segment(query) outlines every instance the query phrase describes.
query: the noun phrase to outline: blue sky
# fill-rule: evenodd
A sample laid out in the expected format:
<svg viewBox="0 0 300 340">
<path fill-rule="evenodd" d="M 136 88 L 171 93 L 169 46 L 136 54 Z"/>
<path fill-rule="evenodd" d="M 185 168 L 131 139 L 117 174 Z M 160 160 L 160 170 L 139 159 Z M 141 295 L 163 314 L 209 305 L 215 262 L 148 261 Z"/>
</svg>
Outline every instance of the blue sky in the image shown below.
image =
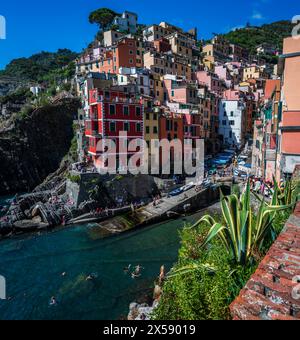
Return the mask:
<svg viewBox="0 0 300 340">
<path fill-rule="evenodd" d="M 6 40 L 0 40 L 0 70 L 10 61 L 15 58 L 26 57 L 41 51 L 55 51 L 59 48 L 69 48 L 78 52 L 88 45 L 95 35 L 97 27 L 88 23 L 88 15 L 92 10 L 102 7 L 109 7 L 120 13 L 125 9 L 136 12 L 139 16 L 139 22 L 148 24 L 166 21 L 187 29 L 198 26 L 199 36 L 203 38 L 210 38 L 213 33 L 220 33 L 228 31 L 233 28 L 244 26 L 248 22 L 257 25 L 284 19 L 290 19 L 296 15 L 300 15 L 300 1 L 290 0 L 281 1 L 277 0 L 257 0 L 251 1 L 239 0 L 215 0 L 211 1 L 193 0 L 188 1 L 170 0 L 60 0 L 52 0 L 48 2 L 39 0 L 29 0 L 23 1 L 7 0 L 0 3 L 0 14 L 6 18 L 6 25 L 7 35 Z"/>
</svg>

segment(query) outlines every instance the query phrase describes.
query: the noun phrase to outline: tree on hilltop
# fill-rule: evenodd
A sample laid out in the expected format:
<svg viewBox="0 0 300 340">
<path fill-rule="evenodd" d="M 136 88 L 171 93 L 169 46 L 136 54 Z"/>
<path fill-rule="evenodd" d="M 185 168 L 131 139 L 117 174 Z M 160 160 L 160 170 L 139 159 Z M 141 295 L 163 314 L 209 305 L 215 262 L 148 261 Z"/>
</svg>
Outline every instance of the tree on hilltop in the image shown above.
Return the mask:
<svg viewBox="0 0 300 340">
<path fill-rule="evenodd" d="M 92 24 L 96 24 L 100 26 L 98 27 L 104 31 L 112 24 L 115 17 L 119 15 L 119 14 L 108 8 L 100 8 L 90 13 L 89 18 L 89 22 Z"/>
</svg>

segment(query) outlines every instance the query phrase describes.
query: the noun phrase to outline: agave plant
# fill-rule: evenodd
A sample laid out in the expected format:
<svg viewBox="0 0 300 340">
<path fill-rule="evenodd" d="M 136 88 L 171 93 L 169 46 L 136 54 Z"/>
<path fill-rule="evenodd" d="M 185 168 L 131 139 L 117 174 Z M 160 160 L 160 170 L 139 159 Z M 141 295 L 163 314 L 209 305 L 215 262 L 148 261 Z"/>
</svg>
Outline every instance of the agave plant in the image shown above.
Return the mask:
<svg viewBox="0 0 300 340">
<path fill-rule="evenodd" d="M 198 263 L 197 262 L 187 265 L 175 270 L 173 268 L 168 274 L 168 278 L 172 278 L 181 275 L 186 275 L 190 273 L 200 269 L 204 269 L 213 274 L 215 273 L 217 269 L 214 266 L 207 263 L 203 264 L 204 263 Z"/>
<path fill-rule="evenodd" d="M 299 195 L 296 194 L 296 186 L 294 185 L 293 184 L 291 180 L 286 181 L 283 187 L 281 188 L 275 178 L 273 178 L 274 186 L 274 192 L 272 198 L 272 204 L 277 205 L 275 204 L 282 205 L 289 205 L 294 204 L 297 202 Z"/>
<path fill-rule="evenodd" d="M 239 197 L 234 194 L 227 196 L 221 195 L 221 205 L 224 224 L 217 222 L 211 216 L 207 215 L 203 217 L 191 228 L 195 228 L 205 222 L 210 226 L 210 230 L 205 241 L 202 246 L 205 246 L 216 237 L 220 238 L 228 252 L 232 254 L 233 258 L 237 264 L 246 265 L 253 255 L 255 250 L 260 250 L 264 242 L 269 237 L 275 238 L 275 232 L 273 227 L 273 223 L 276 212 L 285 210 L 291 207 L 291 205 L 274 205 L 261 201 L 259 209 L 255 220 L 253 216 L 251 205 L 251 197 L 250 184 L 248 180 L 245 192 Z"/>
</svg>

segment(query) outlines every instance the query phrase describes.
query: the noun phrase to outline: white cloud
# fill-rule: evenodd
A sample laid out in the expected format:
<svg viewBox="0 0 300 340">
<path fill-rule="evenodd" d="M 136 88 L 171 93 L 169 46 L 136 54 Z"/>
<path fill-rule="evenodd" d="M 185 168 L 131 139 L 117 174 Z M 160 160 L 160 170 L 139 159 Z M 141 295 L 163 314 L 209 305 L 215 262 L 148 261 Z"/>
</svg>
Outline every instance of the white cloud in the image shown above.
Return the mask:
<svg viewBox="0 0 300 340">
<path fill-rule="evenodd" d="M 259 12 L 257 11 L 253 11 L 253 13 L 251 17 L 251 19 L 256 20 L 260 20 L 264 19 L 263 15 Z"/>
</svg>

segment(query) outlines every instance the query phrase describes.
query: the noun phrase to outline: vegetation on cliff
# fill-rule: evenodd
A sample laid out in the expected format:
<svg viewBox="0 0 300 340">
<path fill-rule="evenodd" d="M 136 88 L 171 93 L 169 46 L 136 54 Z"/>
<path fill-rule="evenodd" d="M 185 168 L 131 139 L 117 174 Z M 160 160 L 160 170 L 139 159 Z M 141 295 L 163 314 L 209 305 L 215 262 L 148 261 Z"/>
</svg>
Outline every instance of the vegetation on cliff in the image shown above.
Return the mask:
<svg viewBox="0 0 300 340">
<path fill-rule="evenodd" d="M 33 55 L 28 58 L 21 58 L 12 60 L 3 71 L 0 71 L 0 78 L 9 77 L 16 79 L 19 81 L 24 81 L 39 82 L 39 83 L 51 81 L 58 78 L 69 78 L 73 76 L 75 71 L 75 66 L 72 62 L 77 58 L 78 54 L 67 49 L 60 49 L 56 52 L 43 52 Z"/>
<path fill-rule="evenodd" d="M 78 99 L 65 99 L 55 104 L 49 104 L 36 109 L 32 107 L 28 107 L 27 111 L 15 114 L 8 120 L 4 121 L 0 127 L 0 161 L 1 165 L 0 180 L 0 195 L 4 195 L 19 192 L 26 192 L 31 190 L 41 183 L 49 174 L 55 171 L 59 168 L 61 162 L 68 153 L 71 147 L 74 134 L 72 125 L 77 113 L 80 103 Z"/>
<path fill-rule="evenodd" d="M 259 27 L 255 26 L 247 25 L 247 27 L 234 30 L 222 36 L 232 43 L 237 44 L 249 50 L 251 54 L 256 54 L 256 47 L 261 44 L 266 43 L 271 45 L 280 50 L 282 50 L 283 44 L 283 39 L 287 37 L 291 36 L 292 30 L 294 26 L 290 21 L 284 21 L 284 20 L 269 24 L 265 24 Z"/>
</svg>

